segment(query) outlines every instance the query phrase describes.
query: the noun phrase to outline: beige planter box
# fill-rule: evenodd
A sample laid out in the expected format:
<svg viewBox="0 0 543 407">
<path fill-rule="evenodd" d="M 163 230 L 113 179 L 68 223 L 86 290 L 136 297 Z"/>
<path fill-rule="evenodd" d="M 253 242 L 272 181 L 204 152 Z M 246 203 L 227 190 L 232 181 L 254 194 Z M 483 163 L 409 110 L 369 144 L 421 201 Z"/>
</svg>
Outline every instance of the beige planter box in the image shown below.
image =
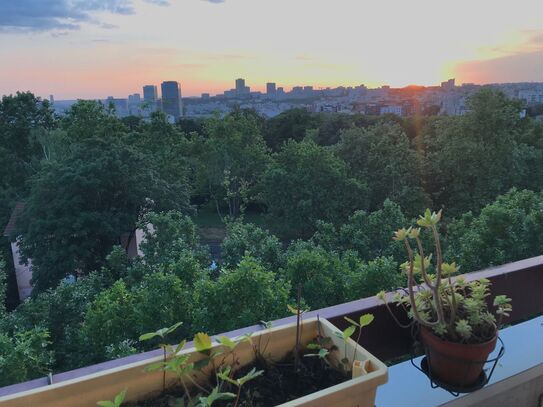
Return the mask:
<svg viewBox="0 0 543 407">
<path fill-rule="evenodd" d="M 27 407 L 31 406 L 50 407 L 95 407 L 98 400 L 110 400 L 123 389 L 127 389 L 127 402 L 143 398 L 148 394 L 162 390 L 162 372 L 145 373 L 144 369 L 148 364 L 162 360 L 161 356 L 146 360 L 99 372 L 94 374 L 15 394 L 0 398 L 0 407 Z M 377 388 L 388 381 L 387 367 L 380 361 L 364 349 L 358 345 L 356 353 L 356 358 L 368 372 L 342 383 L 281 405 L 285 407 L 298 406 L 332 406 L 373 407 Z M 264 355 L 278 361 L 295 347 L 296 324 L 294 323 L 260 331 L 253 335 L 253 343 L 268 344 Z M 345 343 L 334 334 L 339 330 L 327 320 L 320 318 L 320 328 L 323 336 L 329 336 L 338 348 L 338 359 L 345 357 Z M 301 341 L 305 346 L 317 336 L 319 322 L 316 317 L 303 321 Z M 236 354 L 243 365 L 250 363 L 254 358 L 254 352 L 249 342 L 241 342 L 236 349 Z M 356 343 L 350 338 L 347 342 L 347 358 L 352 358 Z M 204 357 L 192 348 L 187 348 L 181 353 L 191 353 L 194 362 Z"/>
</svg>

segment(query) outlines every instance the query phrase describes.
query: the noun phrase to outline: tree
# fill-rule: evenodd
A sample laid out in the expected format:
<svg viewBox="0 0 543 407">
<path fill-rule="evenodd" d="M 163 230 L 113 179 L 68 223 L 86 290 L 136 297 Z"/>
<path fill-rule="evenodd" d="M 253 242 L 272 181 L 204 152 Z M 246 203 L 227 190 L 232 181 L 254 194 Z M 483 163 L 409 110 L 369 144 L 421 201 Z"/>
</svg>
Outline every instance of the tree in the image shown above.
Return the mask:
<svg viewBox="0 0 543 407">
<path fill-rule="evenodd" d="M 415 151 L 411 149 L 408 137 L 399 125 L 383 122 L 364 129 L 355 128 L 343 131 L 339 142 L 334 149 L 337 155 L 349 165 L 350 173 L 360 181 L 367 184 L 370 202 L 369 206 L 370 210 L 377 210 L 387 198 L 397 202 L 401 202 L 403 211 L 413 216 L 418 213 L 429 204 L 428 199 L 422 188 L 419 167 Z"/>
<path fill-rule="evenodd" d="M 250 256 L 260 263 L 265 268 L 276 272 L 282 266 L 284 257 L 282 245 L 278 238 L 267 231 L 251 223 L 243 223 L 239 222 L 229 222 L 226 226 L 226 235 L 221 245 L 222 251 L 221 253 L 224 264 L 227 268 L 235 268 L 245 256 Z"/>
<path fill-rule="evenodd" d="M 349 279 L 346 283 L 346 300 L 355 300 L 372 296 L 381 291 L 391 291 L 406 285 L 405 280 L 399 270 L 399 264 L 391 257 L 379 257 L 366 263 L 360 263 L 359 267 L 354 272 L 349 275 Z"/>
<path fill-rule="evenodd" d="M 316 244 L 328 250 L 343 252 L 350 250 L 354 251 L 359 258 L 367 261 L 384 256 L 393 256 L 396 261 L 402 261 L 404 257 L 404 250 L 401 244 L 392 240 L 393 233 L 408 222 L 399 205 L 387 199 L 384 203 L 382 208 L 374 212 L 356 211 L 341 227 L 336 227 L 332 224 L 324 222 L 318 222 L 317 230 L 311 240 Z"/>
<path fill-rule="evenodd" d="M 49 342 L 48 333 L 42 329 L 38 328 L 18 332 L 11 337 L 4 333 L 0 333 L 0 374 L 0 386 L 5 386 L 11 384 L 33 379 L 44 375 L 48 373 L 52 364 L 52 353 L 48 350 Z"/>
<path fill-rule="evenodd" d="M 140 333 L 136 329 L 136 322 L 134 310 L 136 303 L 133 293 L 129 290 L 123 280 L 118 280 L 113 286 L 99 294 L 93 302 L 86 313 L 84 322 L 81 328 L 81 332 L 88 354 L 88 358 L 87 363 L 95 363 L 105 360 L 106 346 L 118 343 L 124 339 L 137 339 Z"/>
<path fill-rule="evenodd" d="M 199 190 L 211 197 L 214 202 L 218 212 L 221 216 L 220 208 L 224 202 L 228 205 L 228 216 L 237 217 L 244 209 L 247 203 L 255 199 L 255 187 L 259 183 L 268 159 L 267 148 L 260 132 L 259 126 L 253 115 L 237 113 L 229 115 L 222 120 L 215 118 L 208 120 L 205 126 L 205 136 L 199 138 L 195 143 L 198 156 L 196 175 Z"/>
<path fill-rule="evenodd" d="M 287 263 L 284 272 L 285 278 L 291 281 L 294 292 L 292 294 L 293 298 L 299 284 L 302 286 L 302 296 L 306 304 L 312 309 L 317 309 L 338 304 L 345 301 L 346 295 L 345 287 L 348 277 L 352 271 L 350 264 L 342 259 L 337 253 L 324 250 L 324 249 L 303 241 L 299 241 L 292 244 L 289 248 L 287 254 Z"/>
<path fill-rule="evenodd" d="M 138 225 L 144 232 L 144 238 L 140 246 L 144 255 L 142 261 L 143 265 L 148 269 L 145 273 L 153 273 L 158 271 L 168 274 L 174 274 L 189 286 L 202 277 L 211 263 L 208 249 L 200 244 L 200 240 L 196 226 L 191 218 L 177 211 L 170 211 L 159 213 L 151 212 L 145 215 Z"/>
<path fill-rule="evenodd" d="M 438 207 L 444 207 L 447 215 L 453 217 L 470 210 L 477 211 L 513 186 L 518 185 L 526 171 L 524 158 L 519 150 L 519 142 L 522 138 L 518 103 L 507 99 L 503 93 L 488 88 L 480 91 L 472 96 L 468 101 L 469 112 L 464 117 L 446 118 L 435 118 L 428 121 L 418 142 L 420 149 L 423 153 L 424 168 L 423 173 L 425 187 Z M 534 159 L 528 154 L 529 160 Z"/>
<path fill-rule="evenodd" d="M 495 202 L 488 205 L 482 209 L 479 216 L 469 212 L 451 222 L 448 228 L 446 258 L 459 264 L 463 272 L 472 272 L 489 266 L 502 264 L 543 254 L 543 194 L 525 190 L 521 191 L 513 189 L 507 193 L 497 198 Z"/>
<path fill-rule="evenodd" d="M 290 283 L 276 277 L 274 272 L 266 270 L 252 258 L 246 256 L 235 269 L 223 271 L 217 280 L 205 279 L 197 282 L 194 293 L 193 321 L 195 329 L 202 330 L 211 334 L 227 331 L 257 323 L 262 320 L 267 321 L 285 316 L 287 312 L 287 306 L 290 289 Z"/>
<path fill-rule="evenodd" d="M 320 123 L 320 117 L 307 111 L 305 108 L 297 108 L 288 110 L 268 120 L 265 125 L 264 130 L 264 137 L 268 146 L 274 151 L 280 150 L 285 143 L 291 140 L 296 141 L 302 141 L 306 134 L 307 130 L 318 128 Z"/>
<path fill-rule="evenodd" d="M 115 244 L 120 244 L 120 235 L 134 231 L 139 216 L 151 209 L 175 209 L 189 211 L 187 189 L 182 185 L 168 183 L 156 169 L 151 158 L 139 152 L 129 144 L 124 133 L 104 133 L 105 129 L 97 125 L 94 136 L 86 131 L 85 138 L 71 144 L 67 155 L 59 159 L 44 162 L 40 171 L 30 179 L 30 192 L 25 209 L 17 224 L 22 253 L 25 258 L 32 258 L 33 285 L 36 293 L 53 286 L 68 275 L 83 275 L 93 270 L 97 270 L 105 264 L 105 259 Z M 105 116 L 103 126 L 108 129 L 111 125 L 109 117 Z M 79 122 L 80 117 L 72 117 L 72 123 Z M 81 121 L 94 120 L 85 116 Z"/>
<path fill-rule="evenodd" d="M 15 95 L 3 96 L 0 102 L 0 162 L 2 162 L 2 171 L 0 171 L 0 223 L 4 225 L 9 217 L 10 210 L 16 200 L 21 200 L 27 192 L 26 181 L 39 167 L 38 163 L 42 156 L 42 149 L 39 142 L 34 136 L 34 132 L 39 129 L 48 130 L 53 129 L 56 125 L 51 107 L 47 101 L 36 97 L 30 92 L 18 93 Z"/>
<path fill-rule="evenodd" d="M 262 196 L 271 219 L 270 224 L 274 225 L 274 229 L 284 237 L 309 237 L 314 232 L 317 219 L 339 223 L 346 220 L 349 215 L 357 209 L 366 209 L 368 199 L 366 185 L 350 177 L 348 169 L 345 163 L 326 148 L 319 146 L 312 141 L 295 142 L 291 141 L 285 144 L 282 150 L 274 155 L 274 161 L 267 170 L 262 185 Z"/>
</svg>

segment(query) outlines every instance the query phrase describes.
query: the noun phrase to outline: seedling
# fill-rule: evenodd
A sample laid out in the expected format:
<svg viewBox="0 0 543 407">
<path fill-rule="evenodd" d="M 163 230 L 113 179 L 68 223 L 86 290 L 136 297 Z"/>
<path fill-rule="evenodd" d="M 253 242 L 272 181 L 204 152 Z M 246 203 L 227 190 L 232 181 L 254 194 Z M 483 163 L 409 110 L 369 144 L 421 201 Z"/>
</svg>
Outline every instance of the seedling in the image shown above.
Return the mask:
<svg viewBox="0 0 543 407">
<path fill-rule="evenodd" d="M 156 337 L 160 337 L 163 341 L 167 335 L 173 332 L 183 324 L 183 322 L 179 322 L 169 327 L 162 328 L 154 332 L 147 333 L 140 336 L 139 339 L 141 342 L 150 340 Z M 165 365 L 167 360 L 167 348 L 170 346 L 164 343 L 158 345 L 163 351 L 163 365 Z M 166 387 L 166 372 L 167 371 L 163 370 L 163 392 Z M 176 354 L 179 350 L 175 350 Z M 182 347 L 181 345 L 181 350 L 184 345 L 184 342 Z"/>
<path fill-rule="evenodd" d="M 236 397 L 236 394 L 228 392 L 219 392 L 218 387 L 215 387 L 210 394 L 206 397 L 200 397 L 198 402 L 197 407 L 211 407 L 215 401 L 226 400 L 232 399 Z"/>
<path fill-rule="evenodd" d="M 124 389 L 124 390 L 117 394 L 114 399 L 113 401 L 106 400 L 97 402 L 97 405 L 103 407 L 120 407 L 126 397 L 127 389 Z"/>
<path fill-rule="evenodd" d="M 224 381 L 228 382 L 232 384 L 238 388 L 237 392 L 236 399 L 234 403 L 234 407 L 238 405 L 241 392 L 242 386 L 249 381 L 254 379 L 257 377 L 262 375 L 264 371 L 262 370 L 256 370 L 256 368 L 251 369 L 246 375 L 238 379 L 234 379 L 230 378 L 231 368 L 227 367 L 226 369 L 218 373 L 217 376 Z"/>
<path fill-rule="evenodd" d="M 374 318 L 373 314 L 365 314 L 360 316 L 359 321 L 360 322 L 357 322 L 347 317 L 343 317 L 354 326 L 358 328 L 358 334 L 352 360 L 353 361 L 353 363 L 356 358 L 357 347 L 358 347 L 361 334 L 362 330 L 363 327 L 367 326 L 373 322 Z"/>
</svg>

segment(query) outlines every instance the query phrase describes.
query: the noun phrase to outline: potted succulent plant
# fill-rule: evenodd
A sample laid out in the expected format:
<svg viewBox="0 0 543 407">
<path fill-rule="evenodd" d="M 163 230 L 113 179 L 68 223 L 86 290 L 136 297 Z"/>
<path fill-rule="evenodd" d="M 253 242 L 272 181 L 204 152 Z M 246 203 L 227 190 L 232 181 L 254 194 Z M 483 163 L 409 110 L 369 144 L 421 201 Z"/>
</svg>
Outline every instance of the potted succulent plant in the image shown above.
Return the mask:
<svg viewBox="0 0 543 407">
<path fill-rule="evenodd" d="M 420 329 L 420 338 L 424 346 L 431 375 L 440 381 L 461 388 L 467 388 L 477 382 L 481 375 L 483 367 L 489 355 L 495 348 L 499 330 L 503 317 L 508 315 L 511 310 L 510 299 L 503 295 L 494 296 L 493 302 L 494 312 L 489 309 L 490 283 L 487 279 L 467 282 L 461 277 L 453 278 L 459 267 L 454 263 L 444 263 L 437 223 L 441 220 L 441 211 L 434 213 L 427 209 L 417 222 L 419 228 L 399 229 L 394 236 L 394 240 L 403 242 L 409 260 L 400 266 L 407 277 L 407 290 L 398 290 L 392 298 L 392 302 L 405 309 L 412 321 L 410 325 L 416 323 Z M 424 230 L 429 234 L 435 248 L 435 254 L 425 255 L 422 234 Z M 394 315 L 388 303 L 386 294 L 382 292 L 377 295 L 384 302 L 398 324 L 405 327 Z"/>
</svg>

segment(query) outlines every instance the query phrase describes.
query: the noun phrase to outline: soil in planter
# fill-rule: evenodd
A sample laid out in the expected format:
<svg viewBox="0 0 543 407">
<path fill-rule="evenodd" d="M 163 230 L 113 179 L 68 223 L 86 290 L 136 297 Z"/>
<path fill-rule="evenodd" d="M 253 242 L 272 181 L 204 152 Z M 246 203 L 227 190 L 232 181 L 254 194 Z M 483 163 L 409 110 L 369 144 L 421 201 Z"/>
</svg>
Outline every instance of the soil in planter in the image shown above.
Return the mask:
<svg viewBox="0 0 543 407">
<path fill-rule="evenodd" d="M 250 365 L 244 367 L 236 372 L 235 377 L 238 378 L 243 376 L 253 368 L 264 371 L 262 375 L 244 384 L 242 388 L 238 407 L 271 407 L 318 391 L 346 381 L 351 376 L 332 367 L 319 357 L 301 357 L 297 374 L 294 369 L 294 353 L 289 353 L 284 359 L 278 362 L 271 362 L 259 359 Z M 181 386 L 175 386 L 167 389 L 165 393 L 155 394 L 144 400 L 133 403 L 122 404 L 127 407 L 173 407 L 177 398 L 183 397 L 184 392 Z M 237 393 L 237 387 L 224 382 L 221 392 Z M 222 407 L 233 406 L 234 400 L 214 402 L 213 406 Z M 193 398 L 198 391 L 194 390 Z"/>
</svg>

